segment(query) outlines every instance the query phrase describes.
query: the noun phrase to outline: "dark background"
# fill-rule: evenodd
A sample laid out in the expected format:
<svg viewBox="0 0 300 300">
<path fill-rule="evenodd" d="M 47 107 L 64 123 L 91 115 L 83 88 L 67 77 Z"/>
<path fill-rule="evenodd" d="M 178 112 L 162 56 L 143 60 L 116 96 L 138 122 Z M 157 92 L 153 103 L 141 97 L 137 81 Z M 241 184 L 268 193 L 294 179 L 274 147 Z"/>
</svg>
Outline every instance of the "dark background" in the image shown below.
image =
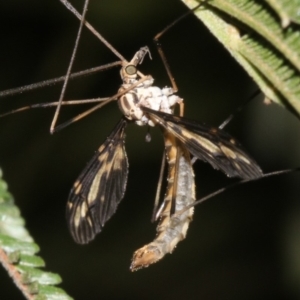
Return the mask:
<svg viewBox="0 0 300 300">
<path fill-rule="evenodd" d="M 89 245 L 83 246 L 74 243 L 67 229 L 65 217 L 65 207 L 69 191 L 75 179 L 96 150 L 108 135 L 121 115 L 115 102 L 53 136 L 48 133 L 54 109 L 37 109 L 0 119 L 0 162 L 5 178 L 26 221 L 29 231 L 41 247 L 40 255 L 46 260 L 47 270 L 59 273 L 63 279 L 62 287 L 76 299 L 203 299 L 300 299 L 300 235 L 299 174 L 295 173 L 252 182 L 228 191 L 197 207 L 186 240 L 180 243 L 172 255 L 168 255 L 160 262 L 146 269 L 133 273 L 129 271 L 130 260 L 134 251 L 154 238 L 156 225 L 149 223 L 163 148 L 162 138 L 158 129 L 152 130 L 152 143 L 145 143 L 146 129 L 132 125 L 127 129 L 126 144 L 130 165 L 129 180 L 125 197 L 116 214 L 108 223 L 102 233 Z M 173 28 L 161 41 L 179 87 L 179 95 L 185 99 L 187 117 L 217 126 L 256 89 L 255 84 L 200 22 L 191 15 Z M 78 27 L 78 20 L 57 0 L 13 0 L 0 2 L 1 45 L 0 50 L 0 91 L 63 75 L 66 71 Z M 87 18 L 128 60 L 142 46 L 147 45 L 151 48 L 153 60 L 147 58 L 139 70 L 154 77 L 159 87 L 170 84 L 152 41 L 153 36 L 188 9 L 178 0 L 121 0 L 91 0 Z M 259 96 L 243 109 L 226 130 L 239 139 L 266 172 L 300 166 L 299 145 L 300 121 L 287 111 L 275 105 L 265 106 Z M 120 81 L 118 69 L 77 80 L 69 84 L 66 99 L 80 99 L 112 95 L 117 91 Z M 85 29 L 74 69 L 79 70 L 114 61 L 116 57 Z M 11 97 L 0 99 L 0 113 L 24 105 L 58 100 L 61 86 L 57 86 Z M 198 198 L 234 181 L 205 164 L 198 161 L 195 166 Z M 0 267 L 0 299 L 22 299 L 21 294 Z M 66 120 L 82 111 L 82 107 L 63 108 L 59 121 Z M 83 1 L 71 1 L 81 11 Z"/>
</svg>

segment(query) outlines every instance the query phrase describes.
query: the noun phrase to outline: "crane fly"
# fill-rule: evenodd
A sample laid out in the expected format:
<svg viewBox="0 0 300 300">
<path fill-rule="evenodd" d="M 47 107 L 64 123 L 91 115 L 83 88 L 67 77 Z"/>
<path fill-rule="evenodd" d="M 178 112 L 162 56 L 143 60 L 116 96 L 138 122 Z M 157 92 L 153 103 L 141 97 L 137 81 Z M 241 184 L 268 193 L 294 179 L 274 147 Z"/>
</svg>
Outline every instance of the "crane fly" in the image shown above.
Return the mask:
<svg viewBox="0 0 300 300">
<path fill-rule="evenodd" d="M 195 200 L 195 187 L 191 156 L 208 163 L 214 168 L 223 172 L 230 177 L 237 177 L 248 180 L 260 178 L 263 174 L 258 164 L 247 153 L 237 141 L 222 129 L 209 126 L 183 117 L 183 99 L 176 94 L 177 88 L 169 70 L 161 48 L 158 48 L 172 83 L 172 87 L 160 88 L 154 85 L 154 79 L 141 73 L 137 67 L 150 52 L 148 47 L 141 47 L 129 62 L 97 32 L 99 39 L 120 58 L 121 74 L 122 84 L 117 93 L 89 110 L 67 122 L 55 127 L 57 118 L 61 105 L 67 102 L 63 101 L 64 89 L 59 102 L 48 104 L 58 107 L 51 128 L 52 132 L 82 118 L 111 101 L 117 101 L 123 116 L 111 133 L 97 151 L 76 180 L 70 192 L 67 204 L 66 214 L 69 229 L 74 240 L 80 244 L 85 244 L 93 240 L 116 211 L 118 205 L 123 198 L 126 189 L 128 173 L 128 162 L 125 147 L 125 129 L 128 123 L 134 123 L 140 126 L 158 126 L 163 133 L 165 146 L 165 156 L 168 167 L 166 194 L 159 209 L 155 209 L 155 219 L 159 220 L 157 228 L 157 236 L 152 242 L 137 250 L 134 254 L 131 266 L 133 271 L 157 262 L 167 254 L 172 252 L 176 246 L 186 235 L 193 213 L 193 207 L 179 214 L 185 207 L 192 206 Z M 84 19 L 85 10 L 82 16 L 65 0 L 59 0 L 80 19 L 81 29 L 84 24 L 94 33 L 91 25 Z M 173 114 L 176 106 L 180 107 L 179 115 Z M 71 66 L 69 68 L 64 87 L 71 73 Z"/>
<path fill-rule="evenodd" d="M 147 47 L 142 47 L 134 56 L 130 62 L 124 64 L 121 69 L 123 84 L 118 91 L 126 90 L 136 84 L 136 86 L 121 96 L 118 100 L 118 104 L 124 116 L 82 172 L 71 190 L 67 206 L 67 217 L 70 231 L 75 241 L 82 244 L 89 243 L 102 229 L 107 220 L 114 214 L 119 203 L 124 195 L 127 181 L 128 167 L 127 157 L 124 145 L 124 133 L 127 123 L 134 121 L 137 125 L 160 126 L 164 134 L 166 158 L 169 166 L 167 192 L 157 218 L 159 217 L 158 234 L 155 243 L 136 251 L 131 268 L 135 270 L 155 262 L 162 258 L 166 253 L 170 253 L 181 239 L 185 237 L 188 225 L 192 217 L 193 208 L 178 217 L 172 218 L 172 205 L 174 210 L 179 210 L 195 201 L 195 192 L 194 177 L 189 153 L 198 158 L 209 163 L 216 169 L 223 171 L 227 176 L 248 179 L 254 179 L 262 176 L 262 171 L 255 161 L 245 152 L 236 140 L 222 130 L 215 128 L 172 114 L 174 105 L 182 103 L 183 99 L 174 94 L 172 88 L 166 87 L 162 89 L 153 85 L 153 77 L 147 77 L 142 83 L 135 66 L 140 63 L 149 51 Z"/>
</svg>

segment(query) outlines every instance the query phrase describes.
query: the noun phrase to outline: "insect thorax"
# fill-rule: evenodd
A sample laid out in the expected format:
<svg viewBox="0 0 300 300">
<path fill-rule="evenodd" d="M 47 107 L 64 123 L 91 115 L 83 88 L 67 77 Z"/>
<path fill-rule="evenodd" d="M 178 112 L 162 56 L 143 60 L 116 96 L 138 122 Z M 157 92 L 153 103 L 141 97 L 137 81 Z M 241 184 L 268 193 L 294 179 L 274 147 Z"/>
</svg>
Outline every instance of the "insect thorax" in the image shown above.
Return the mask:
<svg viewBox="0 0 300 300">
<path fill-rule="evenodd" d="M 122 86 L 120 87 L 119 92 L 126 90 L 129 92 L 124 93 L 118 100 L 119 108 L 127 119 L 131 120 L 135 120 L 137 125 L 148 125 L 153 126 L 155 125 L 143 111 L 140 107 L 147 107 L 157 111 L 159 111 L 171 114 L 174 105 L 183 101 L 183 99 L 176 95 L 171 87 L 160 88 L 153 85 L 154 80 L 151 76 L 149 79 L 145 80 L 130 90 L 131 86 L 138 83 L 138 72 L 136 68 L 137 64 L 141 63 L 144 57 L 149 51 L 148 47 L 143 47 L 136 53 L 131 61 L 123 65 L 120 72 L 123 82 Z"/>
</svg>

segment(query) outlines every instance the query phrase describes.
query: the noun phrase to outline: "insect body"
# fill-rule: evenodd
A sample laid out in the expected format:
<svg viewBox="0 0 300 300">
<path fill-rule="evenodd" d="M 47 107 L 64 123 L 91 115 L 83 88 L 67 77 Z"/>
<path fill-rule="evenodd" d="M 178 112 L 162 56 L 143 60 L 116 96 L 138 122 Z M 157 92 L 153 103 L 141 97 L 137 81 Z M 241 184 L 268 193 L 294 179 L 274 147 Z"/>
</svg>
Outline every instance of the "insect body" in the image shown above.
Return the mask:
<svg viewBox="0 0 300 300">
<path fill-rule="evenodd" d="M 161 209 L 159 212 L 160 221 L 157 227 L 157 235 L 154 241 L 137 250 L 134 254 L 131 266 L 131 270 L 134 271 L 154 263 L 163 258 L 165 254 L 172 252 L 176 246 L 178 242 L 185 238 L 189 225 L 193 215 L 194 209 L 190 208 L 181 214 L 176 216 L 171 213 L 173 196 L 175 196 L 175 212 L 183 209 L 195 201 L 195 190 L 194 175 L 189 153 L 185 147 L 172 135 L 165 131 L 164 131 L 167 161 L 169 165 L 168 178 L 168 183 L 167 192 Z"/>
<path fill-rule="evenodd" d="M 130 120 L 134 120 L 139 125 L 147 125 L 154 126 L 156 122 L 154 122 L 143 112 L 143 107 L 147 107 L 153 110 L 171 114 L 172 112 L 172 107 L 176 104 L 182 102 L 182 99 L 175 95 L 173 89 L 169 87 L 166 87 L 162 89 L 153 85 L 154 81 L 152 77 L 151 77 L 130 91 L 123 95 L 118 99 L 119 106 L 125 117 Z M 148 47 L 143 47 L 136 53 L 130 62 L 125 64 L 121 70 L 121 75 L 123 82 L 123 84 L 119 91 L 119 92 L 129 88 L 133 84 L 138 83 L 136 65 L 142 62 L 145 56 L 149 51 Z"/>
<path fill-rule="evenodd" d="M 133 258 L 131 269 L 136 270 L 154 263 L 173 251 L 178 242 L 186 236 L 187 230 L 193 214 L 193 208 L 184 209 L 191 206 L 195 200 L 195 190 L 193 170 L 190 159 L 190 154 L 196 158 L 211 164 L 213 168 L 221 170 L 229 177 L 239 177 L 245 179 L 254 179 L 262 176 L 262 171 L 255 161 L 247 154 L 236 140 L 222 130 L 183 118 L 183 99 L 176 95 L 177 88 L 171 74 L 160 46 L 158 48 L 173 86 L 161 88 L 153 86 L 154 80 L 151 76 L 146 76 L 137 70 L 137 65 L 141 64 L 146 55 L 151 53 L 147 47 L 140 48 L 129 62 L 100 35 L 84 18 L 86 9 L 82 17 L 68 1 L 60 0 L 81 21 L 76 43 L 59 102 L 35 105 L 31 107 L 40 107 L 57 106 L 50 130 L 52 132 L 84 117 L 90 113 L 112 101 L 117 100 L 120 109 L 124 116 L 84 169 L 74 184 L 69 196 L 66 211 L 69 229 L 75 241 L 83 245 L 94 239 L 115 212 L 124 195 L 127 183 L 128 167 L 127 157 L 124 145 L 125 129 L 128 122 L 134 122 L 138 125 L 159 126 L 164 133 L 165 145 L 165 152 L 169 169 L 167 191 L 161 207 L 156 216 L 160 219 L 157 229 L 157 236 L 154 241 L 136 251 Z M 81 30 L 83 25 L 88 27 L 121 61 L 101 67 L 101 69 L 109 68 L 121 64 L 120 74 L 123 82 L 117 94 L 109 98 L 101 99 L 89 99 L 99 101 L 100 103 L 67 122 L 55 127 L 61 105 L 88 102 L 90 100 L 76 101 L 63 101 L 65 90 L 75 55 Z M 180 107 L 180 116 L 174 116 L 174 108 L 177 103 Z M 29 107 L 25 107 L 15 111 L 21 111 Z M 157 43 L 160 33 L 155 39 Z"/>
<path fill-rule="evenodd" d="M 70 194 L 67 206 L 67 216 L 71 233 L 77 243 L 86 243 L 93 239 L 97 233 L 101 231 L 105 223 L 113 214 L 124 195 L 127 179 L 128 167 L 127 158 L 124 146 L 124 130 L 128 121 L 133 121 L 139 125 L 160 126 L 164 132 L 166 152 L 169 169 L 167 193 L 159 213 L 160 220 L 157 230 L 158 234 L 154 241 L 135 252 L 131 268 L 135 270 L 160 260 L 167 253 L 171 253 L 177 243 L 185 237 L 193 212 L 192 208 L 179 215 L 172 214 L 195 202 L 194 179 L 189 152 L 197 158 L 208 162 L 215 168 L 221 170 L 231 177 L 238 177 L 246 179 L 253 179 L 261 176 L 262 172 L 257 164 L 230 135 L 221 130 L 173 115 L 173 108 L 175 104 L 182 104 L 183 99 L 173 93 L 173 89 L 168 87 L 161 89 L 153 85 L 153 78 L 139 73 L 136 68 L 142 61 L 149 51 L 147 47 L 142 47 L 134 56 L 130 62 L 123 62 L 121 73 L 123 83 L 119 90 L 120 96 L 118 103 L 124 117 L 119 123 L 95 155 L 76 181 Z"/>
</svg>

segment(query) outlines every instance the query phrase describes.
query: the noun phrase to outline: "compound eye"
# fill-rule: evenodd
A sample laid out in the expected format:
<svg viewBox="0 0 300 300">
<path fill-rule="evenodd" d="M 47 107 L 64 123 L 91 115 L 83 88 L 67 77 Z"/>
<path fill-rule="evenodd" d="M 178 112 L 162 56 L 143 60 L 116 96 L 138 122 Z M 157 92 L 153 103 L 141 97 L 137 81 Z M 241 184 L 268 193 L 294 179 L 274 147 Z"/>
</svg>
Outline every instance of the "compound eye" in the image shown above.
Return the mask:
<svg viewBox="0 0 300 300">
<path fill-rule="evenodd" d="M 137 69 L 136 66 L 132 65 L 129 65 L 125 67 L 125 71 L 127 74 L 128 75 L 135 75 L 137 73 Z"/>
</svg>

